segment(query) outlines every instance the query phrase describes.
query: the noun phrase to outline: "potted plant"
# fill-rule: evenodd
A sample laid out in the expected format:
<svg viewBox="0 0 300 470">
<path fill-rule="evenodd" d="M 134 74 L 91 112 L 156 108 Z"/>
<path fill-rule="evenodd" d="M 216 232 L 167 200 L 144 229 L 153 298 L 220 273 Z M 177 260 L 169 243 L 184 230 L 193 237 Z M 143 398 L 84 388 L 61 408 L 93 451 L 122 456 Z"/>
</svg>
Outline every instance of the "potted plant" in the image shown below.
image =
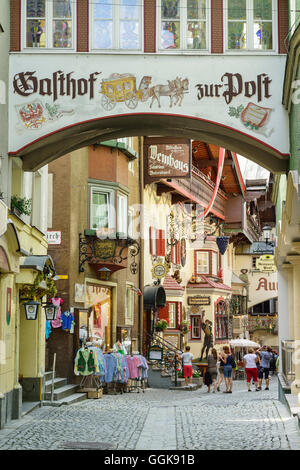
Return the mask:
<svg viewBox="0 0 300 470">
<path fill-rule="evenodd" d="M 188 333 L 189 331 L 189 322 L 187 320 L 183 320 L 180 325 L 180 328 L 181 332 L 183 335 Z"/>
<path fill-rule="evenodd" d="M 24 197 L 23 198 L 15 195 L 14 194 L 11 198 L 11 207 L 12 211 L 16 213 L 18 215 L 22 215 L 22 214 L 26 215 L 30 215 L 32 211 L 32 199 L 28 199 Z"/>
<path fill-rule="evenodd" d="M 160 332 L 164 331 L 166 328 L 167 330 L 168 324 L 167 320 L 163 319 L 158 321 L 157 321 L 155 325 L 155 330 Z"/>
</svg>

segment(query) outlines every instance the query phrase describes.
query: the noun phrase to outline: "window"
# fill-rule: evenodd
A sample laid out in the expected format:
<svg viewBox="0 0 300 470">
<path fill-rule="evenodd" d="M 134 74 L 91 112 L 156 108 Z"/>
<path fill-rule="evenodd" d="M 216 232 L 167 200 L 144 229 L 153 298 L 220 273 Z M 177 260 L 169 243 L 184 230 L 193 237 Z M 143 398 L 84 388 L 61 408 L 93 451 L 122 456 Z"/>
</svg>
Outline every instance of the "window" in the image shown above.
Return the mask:
<svg viewBox="0 0 300 470">
<path fill-rule="evenodd" d="M 131 286 L 126 286 L 126 293 L 125 312 L 125 321 L 126 325 L 131 325 L 133 324 L 134 314 L 134 294 L 132 289 Z"/>
<path fill-rule="evenodd" d="M 127 200 L 127 196 L 122 195 L 118 194 L 117 198 L 118 210 L 117 215 L 118 219 L 117 230 L 123 236 L 127 237 L 128 227 L 128 213 Z"/>
<path fill-rule="evenodd" d="M 177 327 L 176 310 L 176 303 L 172 302 L 169 302 L 168 305 L 168 315 L 169 323 L 168 327 L 171 328 L 175 328 Z"/>
<path fill-rule="evenodd" d="M 73 48 L 74 24 L 74 0 L 25 0 L 24 4 L 25 8 L 25 29 L 26 33 L 25 48 L 42 48 L 69 49 Z"/>
<path fill-rule="evenodd" d="M 219 340 L 228 339 L 228 317 L 227 312 L 226 305 L 225 301 L 221 300 L 216 304 L 215 310 L 216 332 L 216 340 Z"/>
<path fill-rule="evenodd" d="M 216 252 L 211 252 L 212 265 L 211 274 L 217 276 L 218 272 L 218 256 Z"/>
<path fill-rule="evenodd" d="M 93 186 L 91 187 L 90 204 L 90 229 L 94 229 L 96 230 L 103 229 L 107 229 L 107 231 L 110 229 L 115 230 L 114 197 L 114 191 Z"/>
<path fill-rule="evenodd" d="M 159 49 L 162 50 L 208 50 L 208 15 L 207 0 L 161 0 L 159 3 L 160 33 L 160 40 Z"/>
<path fill-rule="evenodd" d="M 190 320 L 191 318 L 191 339 L 195 339 L 200 340 L 201 338 L 201 316 L 199 315 L 191 315 Z"/>
<path fill-rule="evenodd" d="M 111 187 L 107 186 L 103 183 L 103 185 L 89 185 L 89 229 L 98 230 L 108 234 L 118 232 L 123 237 L 127 237 L 128 233 L 128 196 L 125 194 L 116 190 Z M 117 204 L 115 207 L 115 199 Z"/>
<path fill-rule="evenodd" d="M 274 50 L 274 42 L 275 7 L 274 0 L 227 0 L 227 43 L 226 48 L 229 50 L 244 50 L 267 51 Z"/>
<path fill-rule="evenodd" d="M 201 274 L 208 275 L 217 276 L 218 272 L 218 256 L 217 252 L 210 250 L 208 251 L 200 250 L 195 252 L 195 274 Z"/>
<path fill-rule="evenodd" d="M 91 2 L 93 29 L 92 48 L 94 49 L 109 50 L 113 49 L 118 50 L 132 50 L 136 51 L 141 49 L 142 4 L 142 0 L 95 0 Z"/>
<path fill-rule="evenodd" d="M 152 255 L 165 257 L 165 246 L 166 245 L 165 232 L 164 230 L 153 228 L 155 227 L 150 227 L 149 231 L 150 241 L 150 254 Z"/>
<path fill-rule="evenodd" d="M 199 274 L 209 274 L 210 270 L 209 269 L 209 252 L 203 251 L 204 252 L 199 251 L 197 252 L 196 253 L 196 273 Z"/>
</svg>

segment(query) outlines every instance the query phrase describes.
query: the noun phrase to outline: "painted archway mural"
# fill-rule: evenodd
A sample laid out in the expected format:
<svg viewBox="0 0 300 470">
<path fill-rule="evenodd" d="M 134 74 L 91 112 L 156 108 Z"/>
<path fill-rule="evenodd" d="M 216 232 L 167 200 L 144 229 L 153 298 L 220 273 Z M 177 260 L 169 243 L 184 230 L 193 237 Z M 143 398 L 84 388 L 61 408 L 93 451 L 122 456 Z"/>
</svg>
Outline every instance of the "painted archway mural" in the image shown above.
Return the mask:
<svg viewBox="0 0 300 470">
<path fill-rule="evenodd" d="M 272 171 L 284 172 L 287 167 L 289 151 L 287 114 L 281 102 L 285 58 L 280 56 L 219 57 L 205 56 L 178 57 L 150 55 L 121 56 L 48 54 L 31 57 L 24 54 L 15 54 L 11 57 L 9 102 L 10 112 L 10 155 L 17 155 L 23 158 L 25 169 L 34 170 L 69 151 L 88 144 L 122 136 L 141 135 L 183 136 L 193 139 L 199 139 L 228 148 L 253 160 Z"/>
</svg>

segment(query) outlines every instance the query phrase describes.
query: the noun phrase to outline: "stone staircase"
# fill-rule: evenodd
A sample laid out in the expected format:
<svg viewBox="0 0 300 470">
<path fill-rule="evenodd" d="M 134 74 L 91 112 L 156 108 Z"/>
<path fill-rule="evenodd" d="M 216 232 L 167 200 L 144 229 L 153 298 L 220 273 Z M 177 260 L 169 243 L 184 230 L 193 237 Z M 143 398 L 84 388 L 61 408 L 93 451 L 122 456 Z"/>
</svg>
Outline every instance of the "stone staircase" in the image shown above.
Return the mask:
<svg viewBox="0 0 300 470">
<path fill-rule="evenodd" d="M 68 405 L 76 403 L 87 399 L 87 393 L 78 393 L 79 385 L 68 384 L 66 378 L 57 378 L 55 372 L 54 384 L 54 388 L 53 401 L 51 401 L 52 374 L 52 371 L 45 373 L 45 380 L 44 395 L 42 405 L 45 406 L 55 406 Z"/>
</svg>

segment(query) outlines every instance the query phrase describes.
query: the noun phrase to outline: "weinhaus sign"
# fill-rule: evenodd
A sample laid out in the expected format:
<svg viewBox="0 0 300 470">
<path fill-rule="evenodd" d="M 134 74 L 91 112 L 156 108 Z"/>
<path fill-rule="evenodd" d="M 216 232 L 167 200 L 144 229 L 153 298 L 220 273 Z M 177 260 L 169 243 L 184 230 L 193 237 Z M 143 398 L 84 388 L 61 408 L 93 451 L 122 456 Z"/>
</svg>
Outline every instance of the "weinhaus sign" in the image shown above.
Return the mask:
<svg viewBox="0 0 300 470">
<path fill-rule="evenodd" d="M 10 55 L 9 100 L 9 152 L 16 155 L 31 144 L 73 126 L 114 117 L 125 117 L 133 115 L 169 116 L 184 117 L 214 124 L 249 137 L 284 156 L 289 154 L 288 117 L 281 101 L 285 64 L 285 56 L 246 56 L 232 57 L 192 56 L 186 57 L 178 55 L 133 55 L 127 54 L 114 56 L 81 54 L 17 54 Z M 150 152 L 153 176 L 169 176 L 175 173 L 178 178 L 189 174 L 189 161 L 179 147 L 173 149 L 172 155 L 161 149 L 153 147 Z"/>
<path fill-rule="evenodd" d="M 158 138 L 154 139 L 145 139 L 145 150 L 144 155 L 146 156 L 145 163 L 145 184 L 163 178 L 185 178 L 190 176 L 191 166 L 191 149 L 189 141 L 187 140 L 178 139 L 166 140 L 166 138 Z"/>
</svg>

